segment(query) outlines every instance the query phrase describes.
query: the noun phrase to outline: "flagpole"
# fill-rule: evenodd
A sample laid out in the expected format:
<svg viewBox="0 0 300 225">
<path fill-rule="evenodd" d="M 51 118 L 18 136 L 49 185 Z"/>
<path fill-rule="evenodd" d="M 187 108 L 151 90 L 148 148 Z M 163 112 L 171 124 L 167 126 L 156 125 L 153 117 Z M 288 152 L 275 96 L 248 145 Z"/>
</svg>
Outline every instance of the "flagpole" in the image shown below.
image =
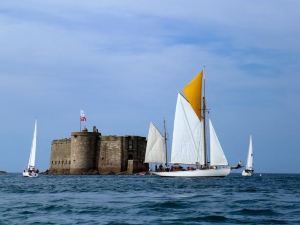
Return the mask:
<svg viewBox="0 0 300 225">
<path fill-rule="evenodd" d="M 81 110 L 80 112 L 80 133 L 81 131 Z"/>
<path fill-rule="evenodd" d="M 82 130 L 82 122 L 86 122 L 86 118 L 85 114 L 83 110 L 81 110 L 80 113 L 80 133 Z M 83 128 L 86 129 L 86 127 Z"/>
</svg>

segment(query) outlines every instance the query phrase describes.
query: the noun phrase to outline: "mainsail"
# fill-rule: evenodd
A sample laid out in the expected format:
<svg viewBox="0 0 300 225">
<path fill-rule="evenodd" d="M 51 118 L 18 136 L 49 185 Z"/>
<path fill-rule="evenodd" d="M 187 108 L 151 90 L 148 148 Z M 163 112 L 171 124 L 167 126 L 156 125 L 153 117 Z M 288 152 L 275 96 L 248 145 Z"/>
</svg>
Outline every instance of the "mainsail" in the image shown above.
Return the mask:
<svg viewBox="0 0 300 225">
<path fill-rule="evenodd" d="M 202 145 L 200 145 L 201 133 L 203 129 L 203 126 L 195 112 L 188 101 L 180 94 L 178 94 L 176 108 L 174 123 L 173 135 L 172 148 L 171 159 L 171 163 L 191 164 L 195 164 L 197 162 L 201 162 L 200 149 Z"/>
<path fill-rule="evenodd" d="M 163 137 L 159 131 L 154 125 L 153 123 L 150 123 L 150 127 L 149 128 L 147 144 L 146 151 L 145 159 L 145 163 L 166 163 L 166 150 L 165 137 Z"/>
<path fill-rule="evenodd" d="M 37 121 L 35 121 L 34 131 L 32 143 L 31 148 L 29 160 L 28 164 L 28 168 L 31 168 L 35 167 L 35 160 L 36 152 L 37 132 Z"/>
<path fill-rule="evenodd" d="M 253 170 L 253 155 L 252 140 L 252 136 L 250 136 L 250 140 L 249 145 L 248 154 L 246 168 L 248 170 Z"/>
<path fill-rule="evenodd" d="M 209 118 L 210 142 L 210 161 L 211 165 L 228 165 L 228 162 L 223 151 L 214 128 L 210 119 Z"/>
</svg>

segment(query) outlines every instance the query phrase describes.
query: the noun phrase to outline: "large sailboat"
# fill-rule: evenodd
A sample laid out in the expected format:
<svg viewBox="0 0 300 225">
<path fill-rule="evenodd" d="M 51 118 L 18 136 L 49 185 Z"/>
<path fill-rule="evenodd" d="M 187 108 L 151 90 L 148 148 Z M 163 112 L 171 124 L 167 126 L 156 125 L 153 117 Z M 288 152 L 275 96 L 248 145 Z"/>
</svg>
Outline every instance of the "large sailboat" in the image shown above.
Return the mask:
<svg viewBox="0 0 300 225">
<path fill-rule="evenodd" d="M 159 176 L 174 177 L 222 177 L 226 176 L 230 173 L 231 169 L 229 165 L 219 141 L 217 135 L 210 119 L 207 118 L 208 111 L 206 105 L 205 93 L 202 95 L 202 84 L 204 84 L 203 71 L 201 71 L 190 83 L 185 86 L 182 93 L 178 93 L 175 116 L 174 123 L 173 136 L 171 154 L 171 161 L 172 167 L 164 171 L 157 171 L 152 173 Z M 208 151 L 207 144 L 207 121 L 209 127 L 210 147 L 210 151 Z M 205 92 L 205 86 L 203 90 Z"/>
<path fill-rule="evenodd" d="M 32 143 L 31 148 L 30 155 L 27 167 L 23 172 L 23 176 L 26 177 L 38 177 L 38 172 L 39 172 L 35 167 L 36 148 L 37 138 L 37 121 L 35 121 L 34 131 Z"/>
<path fill-rule="evenodd" d="M 253 153 L 252 140 L 252 136 L 250 135 L 249 147 L 248 152 L 247 161 L 246 165 L 245 170 L 242 171 L 242 176 L 252 176 L 254 171 L 253 166 Z"/>
</svg>

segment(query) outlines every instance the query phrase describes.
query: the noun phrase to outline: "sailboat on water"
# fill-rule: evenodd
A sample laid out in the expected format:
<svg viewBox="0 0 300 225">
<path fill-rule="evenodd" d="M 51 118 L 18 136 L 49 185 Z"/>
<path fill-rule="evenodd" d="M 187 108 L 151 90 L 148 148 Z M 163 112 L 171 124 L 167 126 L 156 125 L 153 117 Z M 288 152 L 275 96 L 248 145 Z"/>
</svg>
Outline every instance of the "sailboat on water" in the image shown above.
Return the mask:
<svg viewBox="0 0 300 225">
<path fill-rule="evenodd" d="M 252 176 L 254 171 L 253 166 L 253 153 L 252 140 L 252 136 L 250 135 L 249 147 L 248 152 L 247 161 L 246 166 L 244 171 L 243 169 L 242 176 Z"/>
<path fill-rule="evenodd" d="M 159 169 L 162 170 L 163 168 L 163 164 L 166 168 L 167 166 L 167 147 L 166 128 L 164 134 L 165 135 L 162 135 L 156 126 L 151 122 L 149 128 L 146 151 L 145 158 L 145 163 L 149 163 L 156 164 L 156 168 L 157 168 L 157 164 L 160 164 Z M 164 129 L 165 127 L 165 120 L 164 122 Z"/>
<path fill-rule="evenodd" d="M 35 167 L 36 150 L 37 136 L 37 121 L 35 121 L 34 131 L 32 143 L 31 148 L 30 155 L 27 167 L 23 172 L 23 176 L 26 177 L 38 177 L 38 172 L 39 172 Z"/>
<path fill-rule="evenodd" d="M 217 135 L 210 119 L 207 118 L 207 112 L 205 94 L 202 96 L 203 71 L 202 71 L 183 89 L 183 93 L 178 93 L 175 116 L 174 123 L 173 136 L 171 154 L 171 161 L 172 167 L 163 171 L 157 171 L 152 173 L 159 176 L 174 177 L 222 177 L 226 176 L 230 173 L 231 169 L 229 165 L 219 141 Z M 146 158 L 155 158 L 155 163 L 162 163 L 167 157 L 166 145 L 164 146 L 162 141 L 166 139 L 160 135 L 148 136 L 148 140 L 146 154 Z M 206 145 L 207 135 L 206 129 L 207 123 L 207 119 L 208 121 L 210 141 L 210 151 L 209 153 Z M 160 134 L 159 131 L 152 132 L 148 131 L 150 135 L 154 133 Z M 180 165 L 188 166 L 186 170 Z M 164 156 L 161 158 L 156 158 L 159 155 Z M 210 157 L 210 162 L 208 159 L 208 152 Z M 159 144 L 152 144 L 154 143 L 161 143 Z M 145 160 L 149 162 L 151 160 Z"/>
</svg>

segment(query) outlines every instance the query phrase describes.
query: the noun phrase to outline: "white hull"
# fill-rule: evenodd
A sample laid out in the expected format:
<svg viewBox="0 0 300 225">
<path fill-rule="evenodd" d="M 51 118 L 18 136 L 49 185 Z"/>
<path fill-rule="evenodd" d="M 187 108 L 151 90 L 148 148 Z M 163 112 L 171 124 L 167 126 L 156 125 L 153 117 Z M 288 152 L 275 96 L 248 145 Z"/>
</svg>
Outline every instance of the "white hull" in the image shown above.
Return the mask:
<svg viewBox="0 0 300 225">
<path fill-rule="evenodd" d="M 152 174 L 165 177 L 224 177 L 230 174 L 231 169 L 229 168 L 220 168 L 216 169 L 200 169 L 184 171 L 179 171 L 161 172 L 153 172 Z"/>
<path fill-rule="evenodd" d="M 253 175 L 253 171 L 249 171 L 243 170 L 242 172 L 242 176 L 252 176 Z"/>
<path fill-rule="evenodd" d="M 28 171 L 24 171 L 23 173 L 23 177 L 38 177 L 38 173 L 34 172 L 30 172 L 30 174 Z"/>
</svg>

